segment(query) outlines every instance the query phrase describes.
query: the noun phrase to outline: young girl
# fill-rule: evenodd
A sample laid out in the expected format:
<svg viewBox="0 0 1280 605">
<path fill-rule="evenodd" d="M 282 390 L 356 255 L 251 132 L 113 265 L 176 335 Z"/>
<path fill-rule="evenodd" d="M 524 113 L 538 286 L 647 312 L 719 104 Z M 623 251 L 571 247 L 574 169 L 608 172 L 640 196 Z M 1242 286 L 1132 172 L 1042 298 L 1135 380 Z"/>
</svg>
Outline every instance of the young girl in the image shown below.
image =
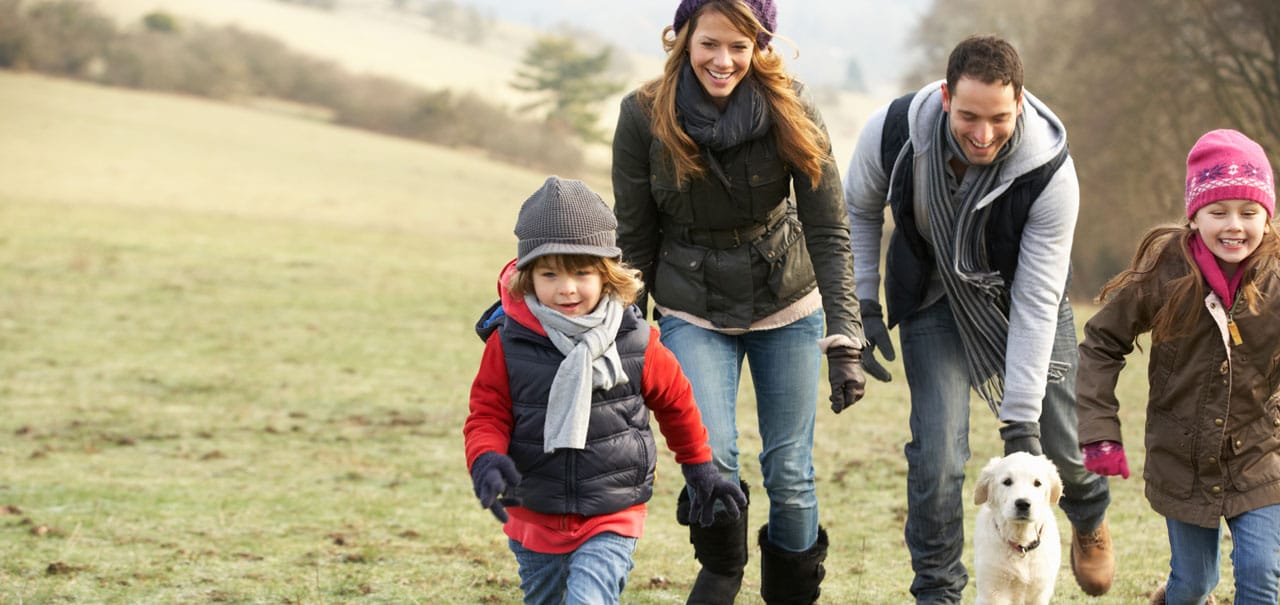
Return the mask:
<svg viewBox="0 0 1280 605">
<path fill-rule="evenodd" d="M 1087 468 L 1097 474 L 1130 476 L 1122 440 L 1115 385 L 1137 335 L 1151 330 L 1146 438 L 1145 492 L 1154 510 L 1166 517 L 1171 553 L 1169 580 L 1152 595 L 1151 603 L 1188 604 L 1206 602 L 1219 579 L 1220 518 L 1230 527 L 1237 603 L 1276 605 L 1280 600 L 1280 378 L 1280 240 L 1270 222 L 1275 206 L 1274 178 L 1268 159 L 1260 146 L 1237 131 L 1215 129 L 1199 139 L 1187 157 L 1186 225 L 1156 227 L 1143 238 L 1130 268 L 1112 279 L 1101 291 L 1102 309 L 1086 323 L 1077 387 L 1080 440 Z"/>
<path fill-rule="evenodd" d="M 647 420 L 651 409 L 693 492 L 692 515 L 704 526 L 712 521 L 712 505 L 717 502 L 736 515 L 747 499 L 737 485 L 720 478 L 711 461 L 711 452 L 690 385 L 673 357 L 632 304 L 641 289 L 635 273 L 618 261 L 621 251 L 615 244 L 616 219 L 601 198 L 580 182 L 552 177 L 522 205 L 514 232 L 519 239 L 517 259 L 503 269 L 498 284 L 500 299 L 482 318 L 476 329 L 487 345 L 471 392 L 470 413 L 464 427 L 466 457 L 479 501 L 501 521 L 518 564 L 526 603 L 617 603 L 633 564 L 630 559 L 643 528 L 646 501 L 652 496 L 657 448 Z"/>
</svg>

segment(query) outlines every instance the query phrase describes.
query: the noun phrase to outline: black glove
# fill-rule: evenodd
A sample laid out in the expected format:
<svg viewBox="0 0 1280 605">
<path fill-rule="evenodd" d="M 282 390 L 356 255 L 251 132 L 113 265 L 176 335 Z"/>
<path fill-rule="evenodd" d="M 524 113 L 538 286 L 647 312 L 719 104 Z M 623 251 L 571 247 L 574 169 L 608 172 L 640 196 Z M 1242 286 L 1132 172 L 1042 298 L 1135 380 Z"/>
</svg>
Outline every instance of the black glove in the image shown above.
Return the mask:
<svg viewBox="0 0 1280 605">
<path fill-rule="evenodd" d="M 747 497 L 738 485 L 722 478 L 711 461 L 698 464 L 682 464 L 682 472 L 688 485 L 692 490 L 689 508 L 689 520 L 705 527 L 711 526 L 714 521 L 714 505 L 716 501 L 721 502 L 729 516 L 737 519 L 741 509 L 747 506 Z"/>
<path fill-rule="evenodd" d="M 829 380 L 831 388 L 830 402 L 832 411 L 837 414 L 856 403 L 864 396 L 866 380 L 862 368 L 862 355 L 860 350 L 852 347 L 838 346 L 827 349 Z"/>
<path fill-rule="evenodd" d="M 471 472 L 474 491 L 482 506 L 489 509 L 498 520 L 504 523 L 509 519 L 504 506 L 520 505 L 519 499 L 511 497 L 499 498 L 502 493 L 511 493 L 512 489 L 520 483 L 522 478 L 510 457 L 491 451 L 480 455 L 472 464 Z"/>
<path fill-rule="evenodd" d="M 1043 455 L 1040 439 L 1040 427 L 1038 422 L 1007 422 L 998 430 L 1004 442 L 1004 452 L 1006 456 L 1012 453 L 1021 451 L 1036 455 Z"/>
<path fill-rule="evenodd" d="M 866 343 L 865 349 L 866 353 L 862 358 L 862 364 L 868 374 L 880 381 L 887 382 L 892 381 L 892 375 L 875 359 L 875 350 L 879 348 L 886 360 L 891 361 L 896 360 L 896 353 L 888 334 L 888 330 L 883 320 L 883 312 L 880 304 L 873 300 L 859 300 L 861 311 L 861 315 Z"/>
</svg>

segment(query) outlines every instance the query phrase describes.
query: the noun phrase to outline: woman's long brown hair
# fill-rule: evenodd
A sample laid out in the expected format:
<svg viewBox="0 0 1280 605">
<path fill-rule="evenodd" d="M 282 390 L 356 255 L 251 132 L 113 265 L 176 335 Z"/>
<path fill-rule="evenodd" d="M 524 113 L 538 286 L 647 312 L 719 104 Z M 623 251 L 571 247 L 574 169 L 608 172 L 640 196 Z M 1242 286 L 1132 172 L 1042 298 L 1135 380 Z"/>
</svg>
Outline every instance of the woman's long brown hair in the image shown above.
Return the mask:
<svg viewBox="0 0 1280 605">
<path fill-rule="evenodd" d="M 663 45 L 668 54 L 662 76 L 643 85 L 638 92 L 639 101 L 650 117 L 653 135 L 663 144 L 674 166 L 677 182 L 705 175 L 707 168 L 700 154 L 698 146 L 682 128 L 676 114 L 675 99 L 680 70 L 689 61 L 688 44 L 701 16 L 711 9 L 725 16 L 738 32 L 755 42 L 758 33 L 765 31 L 748 6 L 739 0 L 713 0 L 697 11 L 680 31 L 675 32 L 670 25 L 663 29 Z M 817 188 L 822 175 L 824 162 L 830 159 L 829 140 L 822 129 L 806 112 L 804 106 L 792 85 L 793 79 L 786 71 L 782 59 L 770 46 L 763 49 L 756 45 L 753 50 L 750 71 L 739 85 L 750 85 L 753 78 L 771 110 L 773 134 L 776 138 L 780 155 L 787 164 L 808 176 L 813 188 Z"/>
<path fill-rule="evenodd" d="M 1151 332 L 1153 342 L 1176 338 L 1189 332 L 1192 324 L 1185 319 L 1195 313 L 1206 295 L 1206 280 L 1192 256 L 1188 244 L 1190 238 L 1198 236 L 1188 223 L 1157 226 L 1149 231 L 1140 243 L 1129 267 L 1108 281 L 1097 296 L 1097 302 L 1106 302 L 1118 291 L 1134 285 L 1146 285 L 1155 278 L 1158 261 L 1165 255 L 1169 245 L 1177 245 L 1180 275 L 1163 284 L 1155 284 L 1157 290 L 1167 297 L 1154 318 Z M 1271 266 L 1280 254 L 1280 238 L 1273 224 L 1268 230 L 1258 248 L 1241 263 L 1237 270 L 1244 272 L 1240 285 L 1239 298 L 1251 313 L 1255 313 L 1262 296 L 1256 284 L 1257 277 L 1264 268 Z"/>
</svg>

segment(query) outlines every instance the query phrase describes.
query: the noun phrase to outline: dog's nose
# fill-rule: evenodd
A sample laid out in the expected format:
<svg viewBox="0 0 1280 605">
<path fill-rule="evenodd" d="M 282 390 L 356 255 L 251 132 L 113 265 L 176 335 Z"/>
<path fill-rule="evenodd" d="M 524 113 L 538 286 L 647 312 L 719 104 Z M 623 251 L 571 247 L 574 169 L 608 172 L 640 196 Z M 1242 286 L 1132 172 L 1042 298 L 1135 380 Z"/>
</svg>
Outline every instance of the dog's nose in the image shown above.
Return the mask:
<svg viewBox="0 0 1280 605">
<path fill-rule="evenodd" d="M 1031 502 L 1026 499 L 1017 499 L 1014 503 L 1015 509 L 1020 512 L 1025 512 L 1030 510 L 1031 506 Z"/>
</svg>

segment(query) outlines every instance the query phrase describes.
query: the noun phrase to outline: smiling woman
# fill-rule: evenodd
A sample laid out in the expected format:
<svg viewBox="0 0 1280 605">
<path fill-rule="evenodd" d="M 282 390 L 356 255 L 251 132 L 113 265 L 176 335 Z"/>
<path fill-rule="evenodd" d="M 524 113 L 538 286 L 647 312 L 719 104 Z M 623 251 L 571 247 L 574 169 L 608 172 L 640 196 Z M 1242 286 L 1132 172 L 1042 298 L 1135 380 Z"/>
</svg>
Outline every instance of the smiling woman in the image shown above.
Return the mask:
<svg viewBox="0 0 1280 605">
<path fill-rule="evenodd" d="M 772 0 L 683 0 L 663 36 L 668 57 L 662 74 L 624 98 L 614 140 L 613 178 L 619 245 L 627 262 L 642 271 L 664 344 L 675 354 L 693 387 L 721 477 L 746 485 L 738 459 L 738 390 L 744 358 L 750 361 L 762 444 L 761 469 L 770 503 L 768 521 L 759 531 L 762 568 L 761 592 L 766 601 L 813 602 L 818 596 L 829 539 L 819 522 L 812 453 L 823 350 L 827 353 L 832 410 L 838 413 L 861 399 L 865 383 L 860 364 L 862 329 L 854 291 L 848 225 L 828 135 L 817 110 L 771 46 L 777 15 Z M 687 490 L 677 501 L 677 520 L 688 527 L 700 569 L 689 602 L 731 604 L 740 588 L 748 553 L 748 516 L 719 511 L 710 528 L 690 523 Z"/>
</svg>

